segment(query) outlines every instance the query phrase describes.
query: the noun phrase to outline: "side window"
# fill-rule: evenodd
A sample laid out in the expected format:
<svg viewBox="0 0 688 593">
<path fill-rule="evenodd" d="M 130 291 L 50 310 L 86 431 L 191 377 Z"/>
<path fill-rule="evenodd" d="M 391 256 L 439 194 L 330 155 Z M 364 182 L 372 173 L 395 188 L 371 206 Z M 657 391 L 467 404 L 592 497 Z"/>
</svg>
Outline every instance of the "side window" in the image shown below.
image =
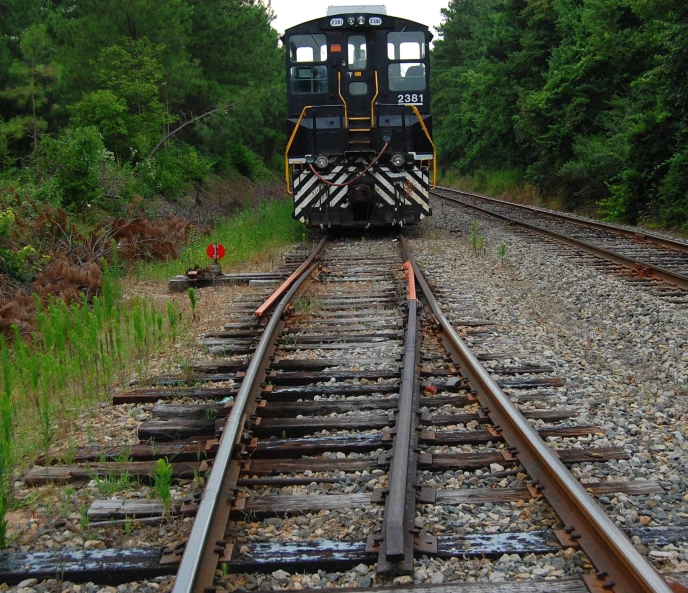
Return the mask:
<svg viewBox="0 0 688 593">
<path fill-rule="evenodd" d="M 361 35 L 353 35 L 348 37 L 348 59 L 349 69 L 354 70 L 362 70 L 366 68 L 367 64 L 367 52 L 366 37 Z"/>
<path fill-rule="evenodd" d="M 393 61 L 410 60 L 424 60 L 426 47 L 424 33 L 419 31 L 411 32 L 405 32 L 394 32 L 388 33 L 388 59 Z"/>
<path fill-rule="evenodd" d="M 292 35 L 289 39 L 289 54 L 291 63 L 318 63 L 325 62 L 327 58 L 327 45 L 326 36 L 322 34 L 315 34 L 313 35 Z"/>
<path fill-rule="evenodd" d="M 421 91 L 426 89 L 426 80 L 425 65 L 421 63 L 406 62 L 408 63 L 396 63 L 388 65 L 389 87 L 390 91 Z"/>
<path fill-rule="evenodd" d="M 327 66 L 321 65 L 316 65 L 308 66 L 293 66 L 290 70 L 290 86 L 292 94 L 322 94 L 328 92 L 328 75 Z"/>
</svg>

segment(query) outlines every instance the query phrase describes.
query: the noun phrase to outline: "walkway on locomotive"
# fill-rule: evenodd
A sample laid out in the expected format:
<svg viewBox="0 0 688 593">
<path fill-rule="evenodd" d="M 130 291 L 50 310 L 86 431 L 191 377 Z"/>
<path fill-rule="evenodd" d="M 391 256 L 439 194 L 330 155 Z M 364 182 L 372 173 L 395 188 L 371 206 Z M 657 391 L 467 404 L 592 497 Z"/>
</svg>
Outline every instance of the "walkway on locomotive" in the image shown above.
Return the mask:
<svg viewBox="0 0 688 593">
<path fill-rule="evenodd" d="M 289 144 L 285 164 L 287 180 L 292 176 L 295 199 L 295 217 L 306 223 L 323 223 L 318 211 L 338 207 L 352 212 L 351 223 L 364 222 L 376 224 L 415 223 L 430 213 L 428 193 L 429 185 L 428 166 L 435 165 L 431 132 L 428 47 L 432 36 L 425 25 L 382 15 L 365 14 L 323 18 L 299 25 L 287 31 L 283 39 L 287 50 Z"/>
</svg>

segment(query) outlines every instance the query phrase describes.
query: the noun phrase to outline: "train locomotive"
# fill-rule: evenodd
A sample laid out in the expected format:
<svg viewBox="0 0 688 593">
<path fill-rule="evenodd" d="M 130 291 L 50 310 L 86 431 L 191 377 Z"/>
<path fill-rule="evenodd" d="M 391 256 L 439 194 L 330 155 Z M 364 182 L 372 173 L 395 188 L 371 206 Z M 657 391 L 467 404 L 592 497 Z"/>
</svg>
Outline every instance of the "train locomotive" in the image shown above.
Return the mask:
<svg viewBox="0 0 688 593">
<path fill-rule="evenodd" d="M 288 143 L 285 156 L 285 174 L 288 192 L 294 198 L 294 218 L 313 228 L 363 228 L 413 225 L 431 214 L 428 195 L 435 182 L 437 159 L 431 133 L 429 44 L 433 36 L 426 25 L 387 15 L 384 7 L 359 6 L 355 7 L 329 7 L 327 16 L 288 28 L 282 39 L 286 50 L 288 116 L 287 121 Z"/>
</svg>

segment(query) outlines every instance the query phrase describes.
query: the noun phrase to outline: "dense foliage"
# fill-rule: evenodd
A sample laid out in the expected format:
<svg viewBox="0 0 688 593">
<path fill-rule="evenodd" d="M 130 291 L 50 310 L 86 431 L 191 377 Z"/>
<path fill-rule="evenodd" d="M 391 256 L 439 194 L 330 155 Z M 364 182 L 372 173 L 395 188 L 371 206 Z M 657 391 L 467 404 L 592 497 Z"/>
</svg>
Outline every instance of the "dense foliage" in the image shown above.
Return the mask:
<svg viewBox="0 0 688 593">
<path fill-rule="evenodd" d="M 173 199 L 195 185 L 203 185 L 213 172 L 224 175 L 237 171 L 255 178 L 266 172 L 262 162 L 269 162 L 282 138 L 283 120 L 282 107 L 283 67 L 277 36 L 270 24 L 273 17 L 268 3 L 255 0 L 95 0 L 0 0 L 0 185 L 18 187 L 40 201 L 76 212 L 117 213 L 136 196 Z"/>
<path fill-rule="evenodd" d="M 688 26 L 688 4 L 681 0 L 452 0 L 444 12 L 445 20 L 433 53 L 436 135 L 444 165 L 451 165 L 462 174 L 509 169 L 522 172 L 526 180 L 548 193 L 558 195 L 570 209 L 596 203 L 609 219 L 634 222 L 640 219 L 688 231 Z"/>
</svg>

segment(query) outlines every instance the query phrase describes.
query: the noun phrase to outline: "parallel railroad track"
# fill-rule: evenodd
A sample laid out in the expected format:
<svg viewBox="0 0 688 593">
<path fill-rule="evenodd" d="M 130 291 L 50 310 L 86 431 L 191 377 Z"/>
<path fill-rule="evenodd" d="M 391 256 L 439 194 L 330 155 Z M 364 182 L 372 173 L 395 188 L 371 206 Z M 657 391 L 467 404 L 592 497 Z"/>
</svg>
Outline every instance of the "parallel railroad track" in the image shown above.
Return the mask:
<svg viewBox="0 0 688 593">
<path fill-rule="evenodd" d="M 139 426 L 140 444 L 127 451 L 136 460 L 117 467 L 117 451 L 81 451 L 75 460 L 82 465 L 41 467 L 29 476 L 36 482 L 108 471 L 149 471 L 152 459 L 173 458 L 176 478 L 189 477 L 211 465 L 202 499 L 187 501 L 176 513 L 196 515 L 187 541 L 167 542 L 164 550 L 99 550 L 84 554 L 21 555 L 0 559 L 0 581 L 54 574 L 57 566 L 69 580 L 125 581 L 160 574 L 177 574 L 173 593 L 220 591 L 239 574 L 306 572 L 372 566 L 381 580 L 414 574 L 420 557 L 434 557 L 443 562 L 508 554 L 548 554 L 570 549 L 597 570 L 578 579 L 563 579 L 561 591 L 669 592 L 668 586 L 627 538 L 638 537 L 645 545 L 660 545 L 677 533 L 661 528 L 620 532 L 590 496 L 619 492 L 629 495 L 655 493 L 662 488 L 654 482 L 579 483 L 565 467 L 570 464 L 624 458 L 623 449 L 551 449 L 543 439 L 551 436 L 572 438 L 600 432 L 598 427 L 571 424 L 574 411 L 551 409 L 521 414 L 502 390 L 562 385 L 560 378 L 544 376 L 552 370 L 524 364 L 500 367 L 498 382 L 487 373 L 445 317 L 402 236 L 397 247 L 389 241 L 321 244 L 299 268 L 301 275 L 271 300 L 275 306 L 258 320 L 251 314 L 259 303 L 247 303 L 222 330 L 207 335 L 203 343 L 217 358 L 195 364 L 187 376 L 161 378 L 154 389 L 139 389 L 117 397 L 117 403 L 156 402 L 153 421 Z M 485 504 L 518 503 L 551 517 L 548 529 L 485 533 L 476 529 L 444 534 L 445 527 L 416 521 L 438 505 L 473 509 Z M 149 504 L 100 501 L 102 518 L 118 519 L 144 513 Z M 324 528 L 339 524 L 337 537 L 327 537 L 323 528 L 305 534 L 297 519 L 305 514 L 320 517 Z M 553 582 L 530 582 L 501 591 L 552 591 Z M 478 479 L 452 489 L 446 477 L 473 473 Z M 239 390 L 212 386 L 231 377 L 242 379 Z M 464 331 L 480 334 L 488 322 L 466 323 Z M 269 519 L 279 528 L 256 533 L 258 522 Z M 189 397 L 194 404 L 167 403 Z M 248 366 L 236 355 L 251 355 Z"/>
<path fill-rule="evenodd" d="M 688 302 L 688 242 L 670 239 L 646 232 L 637 231 L 618 226 L 487 197 L 482 195 L 445 188 L 437 188 L 433 195 L 444 200 L 498 219 L 531 233 L 536 233 L 617 266 L 628 277 L 634 281 L 648 285 L 668 299 L 681 302 Z"/>
</svg>

